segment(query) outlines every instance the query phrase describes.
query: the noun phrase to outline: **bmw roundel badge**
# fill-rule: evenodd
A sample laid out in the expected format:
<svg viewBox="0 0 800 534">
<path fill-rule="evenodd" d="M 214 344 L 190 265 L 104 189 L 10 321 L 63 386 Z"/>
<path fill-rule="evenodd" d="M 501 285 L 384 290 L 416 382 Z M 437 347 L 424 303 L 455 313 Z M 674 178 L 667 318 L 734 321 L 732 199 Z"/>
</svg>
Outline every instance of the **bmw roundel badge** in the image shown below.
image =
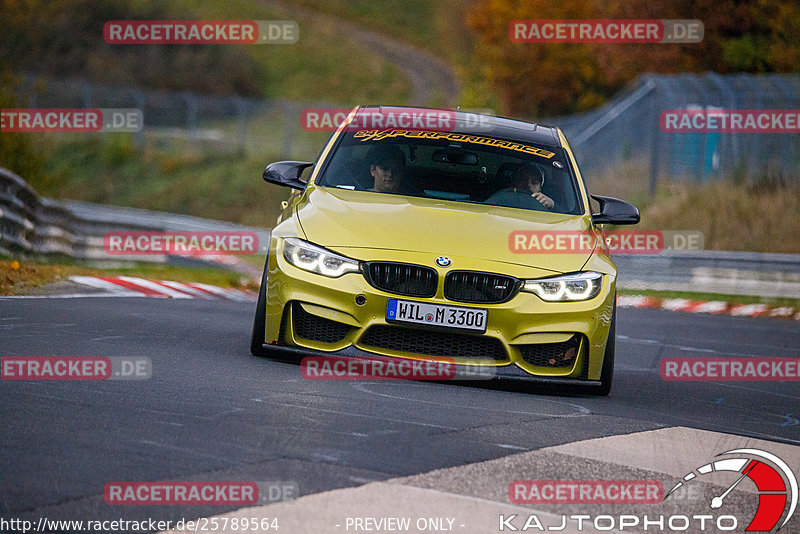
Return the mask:
<svg viewBox="0 0 800 534">
<path fill-rule="evenodd" d="M 450 258 L 443 256 L 439 256 L 435 261 L 436 264 L 441 267 L 447 267 L 451 265 L 451 261 Z"/>
</svg>

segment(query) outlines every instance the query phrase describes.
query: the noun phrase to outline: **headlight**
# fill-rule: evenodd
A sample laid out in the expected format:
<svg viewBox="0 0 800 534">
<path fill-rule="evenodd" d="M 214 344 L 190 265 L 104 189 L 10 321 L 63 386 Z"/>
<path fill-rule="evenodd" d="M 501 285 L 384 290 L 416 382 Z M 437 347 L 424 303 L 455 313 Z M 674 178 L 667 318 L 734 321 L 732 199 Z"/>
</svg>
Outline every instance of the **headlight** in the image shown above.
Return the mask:
<svg viewBox="0 0 800 534">
<path fill-rule="evenodd" d="M 307 271 L 330 277 L 339 277 L 349 272 L 356 272 L 360 270 L 358 261 L 339 255 L 311 243 L 295 238 L 288 238 L 283 241 L 283 255 L 287 262 L 294 266 Z"/>
<path fill-rule="evenodd" d="M 601 273 L 588 271 L 550 278 L 529 280 L 525 280 L 522 290 L 533 293 L 546 301 L 579 301 L 591 299 L 597 295 L 601 289 L 603 276 Z"/>
</svg>

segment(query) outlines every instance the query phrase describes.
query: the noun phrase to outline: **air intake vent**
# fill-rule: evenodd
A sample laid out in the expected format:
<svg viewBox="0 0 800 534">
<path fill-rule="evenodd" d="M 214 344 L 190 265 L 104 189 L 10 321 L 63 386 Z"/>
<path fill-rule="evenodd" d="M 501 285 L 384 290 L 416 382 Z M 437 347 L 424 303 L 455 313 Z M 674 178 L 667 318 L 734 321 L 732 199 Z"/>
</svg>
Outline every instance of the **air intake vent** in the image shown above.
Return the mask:
<svg viewBox="0 0 800 534">
<path fill-rule="evenodd" d="M 559 343 L 527 344 L 516 346 L 520 351 L 523 360 L 531 365 L 539 367 L 562 368 L 567 368 L 572 367 L 579 350 L 581 336 L 576 334 L 567 341 Z"/>
<path fill-rule="evenodd" d="M 365 347 L 373 347 L 423 355 L 469 359 L 485 359 L 501 361 L 507 360 L 507 354 L 504 346 L 500 340 L 490 336 L 462 334 L 432 330 L 414 329 L 389 325 L 376 325 L 369 328 L 358 344 Z"/>
<path fill-rule="evenodd" d="M 328 319 L 311 314 L 305 311 L 299 303 L 295 302 L 292 308 L 293 328 L 295 336 L 302 339 L 326 343 L 336 343 L 341 341 L 345 338 L 352 328 L 351 326 Z"/>
</svg>

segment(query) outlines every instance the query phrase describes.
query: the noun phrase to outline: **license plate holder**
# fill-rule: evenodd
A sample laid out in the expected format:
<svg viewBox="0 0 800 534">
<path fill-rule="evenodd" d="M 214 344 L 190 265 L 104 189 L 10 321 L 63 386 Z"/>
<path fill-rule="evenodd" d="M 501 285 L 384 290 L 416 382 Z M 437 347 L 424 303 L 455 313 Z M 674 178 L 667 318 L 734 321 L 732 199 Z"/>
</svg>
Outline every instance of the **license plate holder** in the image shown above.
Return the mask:
<svg viewBox="0 0 800 534">
<path fill-rule="evenodd" d="M 433 328 L 455 330 L 464 332 L 485 333 L 488 316 L 488 310 L 481 308 L 462 307 L 397 299 L 388 299 L 385 319 L 389 322 L 422 326 Z"/>
</svg>

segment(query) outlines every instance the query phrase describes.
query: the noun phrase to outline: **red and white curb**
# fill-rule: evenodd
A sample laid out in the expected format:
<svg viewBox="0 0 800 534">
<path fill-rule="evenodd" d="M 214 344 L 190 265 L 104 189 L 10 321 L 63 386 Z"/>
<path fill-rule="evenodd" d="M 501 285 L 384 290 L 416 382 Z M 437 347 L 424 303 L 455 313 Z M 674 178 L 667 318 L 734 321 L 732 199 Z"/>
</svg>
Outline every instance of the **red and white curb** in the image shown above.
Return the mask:
<svg viewBox="0 0 800 534">
<path fill-rule="evenodd" d="M 255 301 L 257 296 L 254 292 L 219 287 L 200 283 L 186 283 L 171 281 L 157 281 L 128 276 L 108 277 L 72 276 L 69 281 L 106 291 L 103 296 L 123 296 L 211 300 L 216 299 L 224 299 L 238 301 Z"/>
<path fill-rule="evenodd" d="M 723 301 L 698 301 L 676 298 L 668 298 L 664 299 L 645 296 L 629 296 L 617 296 L 617 306 L 623 308 L 656 308 L 671 311 L 678 311 L 692 313 L 704 313 L 724 315 L 753 317 L 760 316 L 786 318 L 800 320 L 800 310 L 792 307 L 770 307 L 764 304 L 752 304 L 738 305 Z"/>
</svg>

